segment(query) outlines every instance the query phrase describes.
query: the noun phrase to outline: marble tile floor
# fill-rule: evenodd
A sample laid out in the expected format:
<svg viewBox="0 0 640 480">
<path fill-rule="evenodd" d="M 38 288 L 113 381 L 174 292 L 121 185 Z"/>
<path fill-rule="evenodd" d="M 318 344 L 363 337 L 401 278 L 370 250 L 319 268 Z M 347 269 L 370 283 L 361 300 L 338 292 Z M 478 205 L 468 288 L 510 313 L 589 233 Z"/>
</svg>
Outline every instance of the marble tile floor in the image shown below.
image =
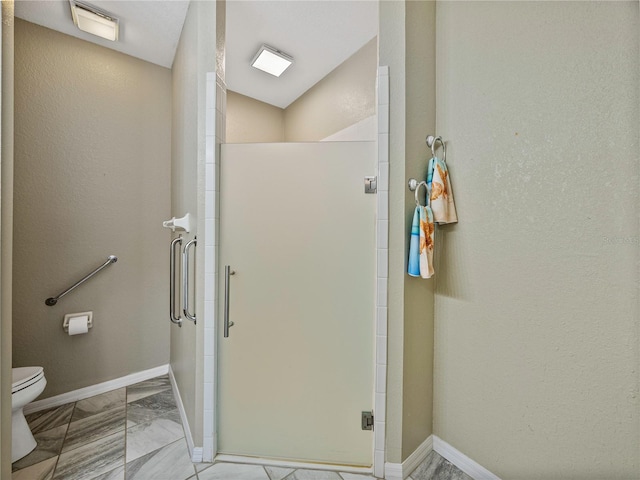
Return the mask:
<svg viewBox="0 0 640 480">
<path fill-rule="evenodd" d="M 434 451 L 431 451 L 422 463 L 412 472 L 408 478 L 410 480 L 473 480 L 472 478 Z"/>
<path fill-rule="evenodd" d="M 227 463 L 218 463 L 198 472 L 198 480 L 325 480 L 377 480 L 372 476 L 340 472 L 300 469 L 253 465 L 246 465 Z M 411 474 L 408 480 L 473 480 L 437 453 L 432 451 L 428 456 Z"/>
<path fill-rule="evenodd" d="M 371 476 L 337 472 L 227 463 L 205 464 L 193 464 L 189 457 L 186 440 L 168 376 L 166 375 L 73 403 L 27 415 L 27 420 L 38 443 L 35 450 L 12 465 L 12 480 L 376 480 Z M 429 456 L 411 475 L 410 480 L 471 480 L 466 475 L 433 451 Z"/>
</svg>

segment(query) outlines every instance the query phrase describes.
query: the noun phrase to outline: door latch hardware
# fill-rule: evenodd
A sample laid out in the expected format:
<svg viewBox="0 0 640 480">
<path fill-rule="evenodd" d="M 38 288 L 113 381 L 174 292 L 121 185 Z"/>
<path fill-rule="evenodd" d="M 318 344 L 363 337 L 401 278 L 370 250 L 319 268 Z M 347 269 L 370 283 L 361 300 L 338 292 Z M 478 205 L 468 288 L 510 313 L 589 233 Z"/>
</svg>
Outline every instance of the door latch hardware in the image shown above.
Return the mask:
<svg viewBox="0 0 640 480">
<path fill-rule="evenodd" d="M 374 419 L 373 412 L 371 411 L 363 411 L 362 414 L 361 422 L 362 426 L 362 430 L 373 430 L 374 428 Z"/>
<path fill-rule="evenodd" d="M 365 190 L 365 194 L 373 194 L 377 193 L 377 177 L 375 176 L 365 176 L 364 179 Z"/>
</svg>

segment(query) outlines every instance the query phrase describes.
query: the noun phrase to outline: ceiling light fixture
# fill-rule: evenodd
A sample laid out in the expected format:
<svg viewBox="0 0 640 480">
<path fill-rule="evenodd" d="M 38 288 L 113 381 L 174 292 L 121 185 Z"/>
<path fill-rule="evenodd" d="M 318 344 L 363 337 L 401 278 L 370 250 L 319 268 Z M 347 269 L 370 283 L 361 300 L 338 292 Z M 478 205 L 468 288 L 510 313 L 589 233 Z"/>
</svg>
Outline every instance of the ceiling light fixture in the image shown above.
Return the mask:
<svg viewBox="0 0 640 480">
<path fill-rule="evenodd" d="M 114 41 L 118 40 L 119 26 L 119 20 L 107 13 L 91 5 L 74 0 L 70 0 L 71 11 L 74 23 L 80 30 L 99 36 L 108 40 Z"/>
<path fill-rule="evenodd" d="M 293 63 L 293 58 L 290 56 L 278 50 L 263 44 L 260 49 L 251 62 L 251 66 L 278 77 Z"/>
</svg>

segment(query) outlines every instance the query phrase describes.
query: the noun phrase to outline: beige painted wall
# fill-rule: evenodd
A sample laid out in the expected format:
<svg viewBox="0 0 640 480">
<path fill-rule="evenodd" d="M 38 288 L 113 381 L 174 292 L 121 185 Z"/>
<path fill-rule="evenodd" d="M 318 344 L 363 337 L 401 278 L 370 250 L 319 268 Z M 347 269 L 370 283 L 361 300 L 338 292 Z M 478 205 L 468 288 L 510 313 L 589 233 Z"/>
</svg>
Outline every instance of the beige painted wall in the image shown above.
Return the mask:
<svg viewBox="0 0 640 480">
<path fill-rule="evenodd" d="M 172 70 L 173 82 L 172 100 L 173 110 L 172 123 L 171 216 L 181 217 L 186 213 L 193 215 L 194 229 L 189 233 L 183 233 L 186 242 L 198 236 L 197 252 L 204 252 L 205 156 L 206 72 L 216 72 L 216 4 L 212 2 L 191 2 L 183 28 Z M 204 322 L 193 323 L 185 319 L 181 328 L 171 324 L 170 347 L 170 361 L 186 413 L 195 446 L 202 446 L 203 438 L 204 334 Z M 202 319 L 204 306 L 204 255 L 196 253 L 195 279 L 196 317 Z"/>
<path fill-rule="evenodd" d="M 188 213 L 196 217 L 197 211 L 197 51 L 195 47 L 197 40 L 196 18 L 194 12 L 197 8 L 197 3 L 191 3 L 184 25 L 172 68 L 173 89 L 172 94 L 171 197 L 171 213 L 169 217 L 181 217 Z M 196 379 L 197 347 L 197 327 L 185 319 L 183 327 L 170 324 L 170 362 L 180 394 L 190 428 L 196 427 L 197 408 Z M 197 231 L 188 236 L 183 245 L 194 236 Z"/>
<path fill-rule="evenodd" d="M 43 365 L 48 383 L 43 398 L 168 363 L 168 327 L 166 322 L 168 265 L 166 259 L 169 236 L 160 223 L 169 216 L 171 76 L 167 69 L 16 19 L 15 76 L 15 174 L 13 300 L 13 366 Z M 105 260 L 109 254 L 116 254 L 119 261 L 64 298 L 54 307 L 45 306 L 44 301 L 72 284 Z M 68 337 L 61 327 L 64 313 L 94 311 L 94 327 L 87 335 Z"/>
<path fill-rule="evenodd" d="M 280 108 L 231 91 L 227 91 L 226 143 L 269 143 L 284 142 L 284 110 Z"/>
<path fill-rule="evenodd" d="M 291 142 L 318 141 L 326 137 L 375 114 L 376 102 L 375 86 L 377 71 L 377 38 L 374 37 L 357 52 L 321 80 L 285 109 L 284 127 L 285 131 L 285 141 Z"/>
<path fill-rule="evenodd" d="M 433 369 L 434 285 L 440 272 L 436 272 L 436 278 L 432 280 L 417 279 L 406 275 L 410 226 L 415 208 L 415 195 L 406 188 L 406 180 L 397 186 L 404 193 L 405 231 L 404 273 L 404 330 L 402 460 L 411 455 L 432 432 L 433 386 Z M 435 2 L 411 1 L 406 3 L 405 19 L 406 25 L 406 85 L 406 122 L 405 143 L 406 147 L 405 178 L 426 178 L 427 162 L 431 155 L 424 138 L 435 131 L 435 58 Z"/>
<path fill-rule="evenodd" d="M 375 83 L 377 68 L 377 38 L 374 38 L 285 109 L 279 108 L 239 94 L 235 92 L 228 92 L 227 104 L 226 143 L 259 143 L 319 141 L 374 115 L 376 98 Z"/>
<path fill-rule="evenodd" d="M 432 68 L 434 55 L 435 7 L 432 2 L 385 2 L 380 2 L 380 65 L 389 65 L 390 93 L 390 136 L 389 143 L 390 165 L 389 225 L 388 350 L 387 392 L 386 462 L 401 463 L 432 433 L 431 407 L 432 401 L 433 315 L 433 282 L 408 278 L 406 272 L 410 226 L 415 204 L 413 193 L 406 188 L 408 177 L 424 177 L 428 158 L 424 139 L 435 127 L 435 85 Z"/>
<path fill-rule="evenodd" d="M 0 153 L 1 170 L 0 199 L 1 208 L 0 221 L 1 242 L 0 263 L 0 424 L 0 479 L 11 479 L 11 385 L 12 317 L 12 255 L 13 233 L 13 143 L 14 69 L 14 19 L 13 15 L 14 5 L 13 1 L 2 1 L 2 20 L 0 27 L 2 36 L 1 91 L 1 108 Z"/>
<path fill-rule="evenodd" d="M 502 478 L 637 479 L 640 470 L 638 284 L 639 276 L 639 119 L 638 2 L 439 2 L 437 14 L 437 128 L 448 142 L 447 155 L 460 222 L 436 238 L 443 246 L 437 267 L 435 386 L 435 434 Z"/>
</svg>

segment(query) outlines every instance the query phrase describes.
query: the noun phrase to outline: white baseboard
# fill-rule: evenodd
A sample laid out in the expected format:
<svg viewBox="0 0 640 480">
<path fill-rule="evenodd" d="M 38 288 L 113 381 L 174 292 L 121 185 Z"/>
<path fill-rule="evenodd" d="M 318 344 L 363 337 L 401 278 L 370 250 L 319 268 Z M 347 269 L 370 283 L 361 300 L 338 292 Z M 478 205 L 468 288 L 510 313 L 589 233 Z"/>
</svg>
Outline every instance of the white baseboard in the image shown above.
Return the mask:
<svg viewBox="0 0 640 480">
<path fill-rule="evenodd" d="M 170 366 L 168 369 L 169 376 L 177 406 L 179 411 L 188 447 L 192 462 L 197 463 L 201 463 L 203 459 L 203 451 L 202 447 L 195 447 L 193 437 L 190 428 L 188 420 L 174 374 Z"/>
<path fill-rule="evenodd" d="M 366 475 L 371 475 L 372 471 L 372 467 L 357 467 L 341 465 L 301 462 L 254 457 L 222 454 L 218 454 L 215 458 L 215 462 L 221 462 L 236 463 L 280 467 L 298 469 L 325 470 Z"/>
<path fill-rule="evenodd" d="M 402 464 L 386 462 L 385 465 L 385 480 L 404 480 L 415 470 L 434 448 L 434 436 L 430 435 Z"/>
<path fill-rule="evenodd" d="M 433 448 L 436 452 L 475 480 L 500 480 L 500 478 L 446 442 L 435 435 L 433 438 Z"/>
<path fill-rule="evenodd" d="M 168 373 L 169 369 L 169 365 L 164 365 L 127 375 L 116 379 L 75 390 L 65 393 L 33 402 L 27 405 L 24 409 L 24 413 L 28 414 L 78 401 L 113 390 L 121 388 Z M 44 373 L 46 379 L 46 369 Z"/>
<path fill-rule="evenodd" d="M 500 478 L 435 435 L 430 435 L 402 464 L 385 462 L 385 480 L 404 480 L 413 472 L 426 457 L 433 450 L 475 480 L 500 480 Z"/>
</svg>

